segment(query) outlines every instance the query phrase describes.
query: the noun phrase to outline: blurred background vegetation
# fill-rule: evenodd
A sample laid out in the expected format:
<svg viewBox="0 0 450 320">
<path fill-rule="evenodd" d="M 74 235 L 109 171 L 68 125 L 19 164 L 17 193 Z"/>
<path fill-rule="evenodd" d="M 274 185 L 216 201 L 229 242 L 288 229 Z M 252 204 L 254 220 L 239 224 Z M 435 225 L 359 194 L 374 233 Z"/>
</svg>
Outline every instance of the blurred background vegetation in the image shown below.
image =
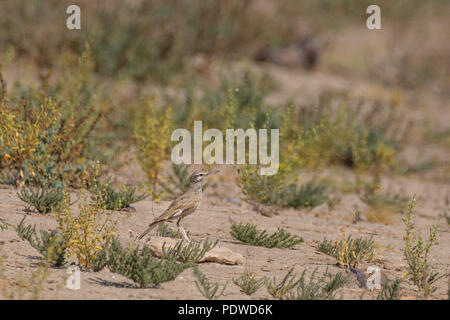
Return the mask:
<svg viewBox="0 0 450 320">
<path fill-rule="evenodd" d="M 87 1 L 33 0 L 25 3 L 12 0 L 2 0 L 0 7 L 0 62 L 5 83 L 2 91 L 0 145 L 0 170 L 2 182 L 19 186 L 26 184 L 48 185 L 61 184 L 79 188 L 91 165 L 100 160 L 102 174 L 107 175 L 115 169 L 128 165 L 125 155 L 135 153 L 151 188 L 157 188 L 157 179 L 164 179 L 162 163 L 170 159 L 170 143 L 156 143 L 163 138 L 169 141 L 172 127 L 192 128 L 193 120 L 204 120 L 204 127 L 281 128 L 281 173 L 273 177 L 255 177 L 256 168 L 245 167 L 239 170 L 239 184 L 250 203 L 281 205 L 306 206 L 328 200 L 323 182 L 296 187 L 297 181 L 293 173 L 308 170 L 321 171 L 331 166 L 340 166 L 351 170 L 357 178 L 354 189 L 365 197 L 379 189 L 380 180 L 385 173 L 418 174 L 437 168 L 435 175 L 448 180 L 448 161 L 429 157 L 412 162 L 401 153 L 409 147 L 437 146 L 445 153 L 449 149 L 448 104 L 449 94 L 450 47 L 445 36 L 449 26 L 449 2 L 444 0 L 424 1 L 417 0 L 375 1 L 381 8 L 383 30 L 369 31 L 366 27 L 366 7 L 374 1 L 356 0 L 231 0 L 225 1 L 209 0 Z M 66 29 L 66 7 L 75 3 L 81 7 L 81 30 Z M 370 89 L 357 94 L 350 89 L 366 83 Z M 296 84 L 297 76 L 307 83 L 290 90 Z M 442 110 L 447 111 L 444 116 L 434 117 Z"/>
</svg>

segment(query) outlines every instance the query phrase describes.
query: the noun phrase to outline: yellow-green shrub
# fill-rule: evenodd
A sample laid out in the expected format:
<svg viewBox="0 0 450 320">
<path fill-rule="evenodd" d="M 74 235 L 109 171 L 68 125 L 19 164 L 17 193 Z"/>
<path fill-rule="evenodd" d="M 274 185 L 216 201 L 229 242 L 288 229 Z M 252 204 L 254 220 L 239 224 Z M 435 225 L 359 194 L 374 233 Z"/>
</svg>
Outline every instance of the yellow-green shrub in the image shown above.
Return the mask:
<svg viewBox="0 0 450 320">
<path fill-rule="evenodd" d="M 70 101 L 58 101 L 53 98 L 42 97 L 38 94 L 30 93 L 30 100 L 21 99 L 19 102 L 14 99 L 7 101 L 6 83 L 2 80 L 2 94 L 0 102 L 0 175 L 3 181 L 21 186 L 27 183 L 42 185 L 64 183 L 75 186 L 79 183 L 79 175 L 90 162 L 83 156 L 93 131 L 100 118 L 100 113 L 91 108 L 78 112 Z"/>
<path fill-rule="evenodd" d="M 147 104 L 146 108 L 137 116 L 134 133 L 137 156 L 140 164 L 145 173 L 148 180 L 151 185 L 154 195 L 157 196 L 158 179 L 160 176 L 163 160 L 168 159 L 170 150 L 169 150 L 171 131 L 170 119 L 171 115 L 170 107 L 160 111 L 155 109 L 154 105 L 154 101 L 150 100 Z"/>
<path fill-rule="evenodd" d="M 74 214 L 70 207 L 70 198 L 67 192 L 65 194 L 63 209 L 57 215 L 58 228 L 61 232 L 63 238 L 65 242 L 68 257 L 75 255 L 79 266 L 83 270 L 91 270 L 94 266 L 97 256 L 110 242 L 116 234 L 118 222 L 120 218 L 115 215 L 115 212 L 108 212 L 97 203 L 89 203 L 86 198 L 80 199 L 79 214 Z"/>
</svg>

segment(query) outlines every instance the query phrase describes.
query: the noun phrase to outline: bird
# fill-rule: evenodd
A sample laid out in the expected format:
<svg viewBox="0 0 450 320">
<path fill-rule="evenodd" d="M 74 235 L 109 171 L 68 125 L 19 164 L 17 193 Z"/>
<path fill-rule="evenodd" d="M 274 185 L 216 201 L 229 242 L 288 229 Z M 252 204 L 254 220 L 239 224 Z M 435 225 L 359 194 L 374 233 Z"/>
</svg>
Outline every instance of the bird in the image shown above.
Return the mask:
<svg viewBox="0 0 450 320">
<path fill-rule="evenodd" d="M 212 174 L 219 172 L 219 170 L 211 170 L 207 171 L 201 170 L 197 170 L 191 174 L 189 186 L 188 190 L 183 194 L 175 199 L 164 212 L 153 221 L 143 233 L 139 235 L 138 239 L 141 240 L 146 235 L 155 227 L 161 223 L 177 220 L 176 224 L 183 236 L 184 240 L 190 243 L 191 242 L 184 229 L 180 224 L 181 220 L 187 216 L 195 212 L 201 202 L 202 196 L 202 188 L 203 190 L 202 182 L 204 178 Z"/>
</svg>

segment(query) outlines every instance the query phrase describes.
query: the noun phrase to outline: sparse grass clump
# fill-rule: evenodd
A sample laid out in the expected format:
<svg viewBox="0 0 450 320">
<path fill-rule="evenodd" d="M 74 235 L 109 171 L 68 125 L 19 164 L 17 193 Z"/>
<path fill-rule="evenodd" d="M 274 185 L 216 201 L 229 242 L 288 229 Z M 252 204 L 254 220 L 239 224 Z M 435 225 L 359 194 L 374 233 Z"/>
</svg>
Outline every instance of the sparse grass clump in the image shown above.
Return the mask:
<svg viewBox="0 0 450 320">
<path fill-rule="evenodd" d="M 100 186 L 99 194 L 93 196 L 93 200 L 98 202 L 99 205 L 103 207 L 107 210 L 120 210 L 129 207 L 133 203 L 143 200 L 149 196 L 145 193 L 141 194 L 136 194 L 136 189 L 127 190 L 121 191 L 116 191 L 111 185 Z"/>
<path fill-rule="evenodd" d="M 33 248 L 40 252 L 43 256 L 45 261 L 50 263 L 57 267 L 64 266 L 66 262 L 65 258 L 66 250 L 66 246 L 63 238 L 61 234 L 56 231 L 52 230 L 53 231 L 40 230 L 39 235 L 36 231 L 36 226 L 26 225 L 24 223 L 25 218 L 23 218 L 19 224 L 15 228 L 16 231 L 20 238 L 28 241 Z"/>
<path fill-rule="evenodd" d="M 270 295 L 276 299 L 307 300 L 330 300 L 335 299 L 335 291 L 343 286 L 347 282 L 347 278 L 340 273 L 334 275 L 325 270 L 324 274 L 316 279 L 317 267 L 312 273 L 308 281 L 306 278 L 306 269 L 302 272 L 301 276 L 297 279 L 297 275 L 293 271 L 292 267 L 279 284 L 275 278 L 266 280 L 265 284 L 266 288 Z"/>
<path fill-rule="evenodd" d="M 174 258 L 168 259 L 158 259 L 153 256 L 152 255 L 148 246 L 146 245 L 141 248 L 137 247 L 123 248 L 118 240 L 114 239 L 109 247 L 108 260 L 108 266 L 111 271 L 122 275 L 130 279 L 142 288 L 146 288 L 149 284 L 153 284 L 165 282 L 173 280 L 184 270 L 188 267 L 183 263 L 177 263 Z"/>
<path fill-rule="evenodd" d="M 441 275 L 432 268 L 428 263 L 429 255 L 433 246 L 438 243 L 437 236 L 438 224 L 432 225 L 429 229 L 429 234 L 427 239 L 423 239 L 420 232 L 415 231 L 413 223 L 414 216 L 412 213 L 416 203 L 415 197 L 413 197 L 405 212 L 402 220 L 405 226 L 405 235 L 403 239 L 405 244 L 404 255 L 408 265 L 408 277 L 418 288 L 421 293 L 425 296 L 431 295 L 436 289 L 434 283 L 446 275 L 445 274 Z"/>
<path fill-rule="evenodd" d="M 61 188 L 44 187 L 32 188 L 24 187 L 17 193 L 19 198 L 26 203 L 31 206 L 35 208 L 38 212 L 42 214 L 46 214 L 51 212 L 55 210 L 59 210 L 61 206 L 63 198 L 63 192 Z"/>
<path fill-rule="evenodd" d="M 221 291 L 219 291 L 219 285 L 217 282 L 213 284 L 210 281 L 199 269 L 198 267 L 194 267 L 193 269 L 194 275 L 196 279 L 195 283 L 199 292 L 205 297 L 210 300 L 214 300 L 220 298 L 223 294 L 225 290 L 228 283 L 228 282 L 223 286 Z"/>
<path fill-rule="evenodd" d="M 340 273 L 333 275 L 329 273 L 327 269 L 323 275 L 315 279 L 315 276 L 317 272 L 317 267 L 312 273 L 310 277 L 309 281 L 307 281 L 305 276 L 306 270 L 304 270 L 300 278 L 300 280 L 297 286 L 297 291 L 293 290 L 290 294 L 290 299 L 295 300 L 331 300 L 335 299 L 335 291 L 343 286 L 347 282 L 347 278 Z"/>
<path fill-rule="evenodd" d="M 400 285 L 402 281 L 402 279 L 397 279 L 395 280 L 385 284 L 380 292 L 377 297 L 377 300 L 398 300 L 400 296 Z"/>
<path fill-rule="evenodd" d="M 201 243 L 190 243 L 186 246 L 182 240 L 174 246 L 167 249 L 163 244 L 163 251 L 162 258 L 168 260 L 172 260 L 179 261 L 189 266 L 194 266 L 204 257 L 205 253 L 211 250 L 217 245 L 218 241 L 212 242 L 207 239 Z"/>
<path fill-rule="evenodd" d="M 269 235 L 266 230 L 260 231 L 257 229 L 256 225 L 248 224 L 244 224 L 240 223 L 239 225 L 233 224 L 231 228 L 231 235 L 236 239 L 249 244 L 257 246 L 261 246 L 269 248 L 291 248 L 297 244 L 303 241 L 303 239 L 289 233 L 282 229 L 278 229 L 275 233 Z"/>
<path fill-rule="evenodd" d="M 301 278 L 296 279 L 296 275 L 293 268 L 292 267 L 279 283 L 276 278 L 266 280 L 265 285 L 268 292 L 273 298 L 278 299 L 287 299 L 291 290 L 295 288 L 301 281 Z"/>
<path fill-rule="evenodd" d="M 365 260 L 368 261 L 372 260 L 374 253 L 374 243 L 372 239 L 368 239 L 360 238 L 353 239 L 351 236 L 345 237 L 345 233 L 344 231 L 343 238 L 339 241 L 332 242 L 325 239 L 318 245 L 317 250 L 331 256 L 337 259 L 339 265 L 346 267 L 355 267 L 359 265 L 361 261 Z"/>
<path fill-rule="evenodd" d="M 260 289 L 264 284 L 266 280 L 264 277 L 259 279 L 256 279 L 252 274 L 248 273 L 244 273 L 244 274 L 238 277 L 232 279 L 234 284 L 236 284 L 239 288 L 240 286 L 241 291 L 250 296 Z"/>
</svg>

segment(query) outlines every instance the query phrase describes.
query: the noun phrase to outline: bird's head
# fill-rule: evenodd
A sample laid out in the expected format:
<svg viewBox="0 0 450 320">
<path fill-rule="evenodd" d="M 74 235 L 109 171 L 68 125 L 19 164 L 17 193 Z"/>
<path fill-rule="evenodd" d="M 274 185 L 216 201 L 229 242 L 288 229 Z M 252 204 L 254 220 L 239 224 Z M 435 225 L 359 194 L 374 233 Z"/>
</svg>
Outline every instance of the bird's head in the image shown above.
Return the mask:
<svg viewBox="0 0 450 320">
<path fill-rule="evenodd" d="M 203 170 L 198 170 L 194 172 L 193 172 L 190 178 L 190 183 L 192 187 L 192 185 L 201 184 L 204 178 L 212 174 L 219 172 L 219 170 L 211 170 L 207 171 Z"/>
</svg>

